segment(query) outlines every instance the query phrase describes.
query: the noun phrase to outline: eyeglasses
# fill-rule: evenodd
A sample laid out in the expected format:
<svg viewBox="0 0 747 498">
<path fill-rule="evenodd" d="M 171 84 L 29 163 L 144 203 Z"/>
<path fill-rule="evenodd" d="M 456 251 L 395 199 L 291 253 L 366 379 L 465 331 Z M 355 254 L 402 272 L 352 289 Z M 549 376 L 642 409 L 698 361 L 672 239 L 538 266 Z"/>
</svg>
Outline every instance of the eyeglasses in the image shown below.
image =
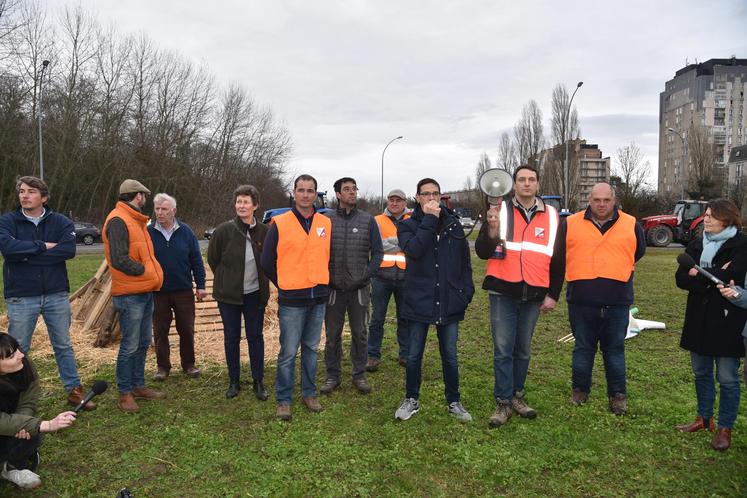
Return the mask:
<svg viewBox="0 0 747 498">
<path fill-rule="evenodd" d="M 354 187 L 344 187 L 340 190 L 343 192 L 348 193 L 356 192 L 358 191 L 358 187 L 356 186 L 352 186 Z"/>
<path fill-rule="evenodd" d="M 424 197 L 440 197 L 441 193 L 437 191 L 434 191 L 430 192 L 422 192 L 418 194 L 419 196 Z"/>
</svg>

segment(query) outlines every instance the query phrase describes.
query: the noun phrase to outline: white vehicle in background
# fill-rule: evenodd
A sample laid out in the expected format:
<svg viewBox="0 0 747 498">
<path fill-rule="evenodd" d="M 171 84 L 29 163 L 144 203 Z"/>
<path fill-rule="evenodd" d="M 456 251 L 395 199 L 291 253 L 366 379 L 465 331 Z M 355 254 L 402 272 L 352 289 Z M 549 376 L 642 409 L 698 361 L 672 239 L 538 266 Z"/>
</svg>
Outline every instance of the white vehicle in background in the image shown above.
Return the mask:
<svg viewBox="0 0 747 498">
<path fill-rule="evenodd" d="M 472 218 L 468 217 L 461 217 L 460 220 L 461 225 L 466 228 L 472 228 L 475 226 L 475 222 Z"/>
</svg>

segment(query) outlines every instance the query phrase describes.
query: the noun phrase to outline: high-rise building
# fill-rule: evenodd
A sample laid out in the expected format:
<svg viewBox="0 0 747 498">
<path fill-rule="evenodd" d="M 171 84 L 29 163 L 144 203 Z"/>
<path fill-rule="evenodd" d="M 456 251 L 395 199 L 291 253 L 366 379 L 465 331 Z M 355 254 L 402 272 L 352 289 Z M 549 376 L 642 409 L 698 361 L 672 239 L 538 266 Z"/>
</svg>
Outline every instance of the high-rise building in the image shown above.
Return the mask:
<svg viewBox="0 0 747 498">
<path fill-rule="evenodd" d="M 728 59 L 711 59 L 702 63 L 690 64 L 676 72 L 674 78 L 666 82 L 665 89 L 660 95 L 659 132 L 659 163 L 658 186 L 659 193 L 680 196 L 685 195 L 691 182 L 694 164 L 704 162 L 696 159 L 706 153 L 713 155 L 713 176 L 722 195 L 728 193 L 726 178 L 733 177 L 727 169 L 731 148 L 747 144 L 747 101 L 744 96 L 747 91 L 747 59 L 732 58 Z"/>
</svg>

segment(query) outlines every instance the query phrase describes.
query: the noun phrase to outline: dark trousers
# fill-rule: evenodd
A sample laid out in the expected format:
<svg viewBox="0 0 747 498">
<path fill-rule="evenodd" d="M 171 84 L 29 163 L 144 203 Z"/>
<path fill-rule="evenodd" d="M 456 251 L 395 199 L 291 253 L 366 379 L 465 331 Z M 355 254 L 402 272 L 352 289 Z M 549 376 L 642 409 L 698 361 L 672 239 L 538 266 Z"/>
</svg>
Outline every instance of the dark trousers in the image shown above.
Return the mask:
<svg viewBox="0 0 747 498">
<path fill-rule="evenodd" d="M 28 439 L 22 439 L 6 436 L 0 436 L 0 463 L 7 461 L 10 465 L 16 469 L 25 469 L 31 456 L 36 452 L 41 445 L 42 441 L 42 434 L 40 433 Z"/>
<path fill-rule="evenodd" d="M 372 305 L 372 310 L 368 341 L 368 357 L 381 359 L 381 347 L 384 334 L 384 325 L 391 296 L 394 295 L 397 323 L 397 339 L 399 347 L 399 358 L 408 358 L 409 338 L 409 331 L 407 323 L 400 315 L 400 310 L 404 303 L 405 287 L 405 280 L 389 280 L 375 277 L 371 279 L 372 285 L 371 301 Z"/>
<path fill-rule="evenodd" d="M 341 374 L 342 342 L 342 332 L 347 312 L 351 335 L 351 348 L 350 353 L 352 365 L 352 378 L 356 379 L 364 377 L 367 358 L 367 335 L 369 316 L 370 288 L 366 286 L 360 289 L 348 291 L 331 290 L 325 316 L 325 359 L 327 374 L 327 378 L 340 380 Z"/>
<path fill-rule="evenodd" d="M 457 347 L 459 322 L 453 322 L 445 325 L 436 325 L 440 354 L 442 363 L 443 377 L 445 387 L 444 392 L 447 404 L 460 401 Z M 429 324 L 420 322 L 408 321 L 410 341 L 409 348 L 409 355 L 406 367 L 406 398 L 419 399 L 422 374 L 422 361 L 425 348 Z"/>
<path fill-rule="evenodd" d="M 241 318 L 243 314 L 252 378 L 256 381 L 262 381 L 264 372 L 264 343 L 263 332 L 264 308 L 259 308 L 261 294 L 257 291 L 243 296 L 243 304 L 239 305 L 217 302 L 224 329 L 224 344 L 226 360 L 230 381 L 238 381 L 240 377 L 240 358 Z"/>
<path fill-rule="evenodd" d="M 154 293 L 154 302 L 153 323 L 157 362 L 159 368 L 167 371 L 171 370 L 170 354 L 169 331 L 172 321 L 172 311 L 176 324 L 176 329 L 179 336 L 179 344 L 181 367 L 185 370 L 195 365 L 194 341 L 195 301 L 192 289 L 183 291 L 163 292 Z"/>
</svg>

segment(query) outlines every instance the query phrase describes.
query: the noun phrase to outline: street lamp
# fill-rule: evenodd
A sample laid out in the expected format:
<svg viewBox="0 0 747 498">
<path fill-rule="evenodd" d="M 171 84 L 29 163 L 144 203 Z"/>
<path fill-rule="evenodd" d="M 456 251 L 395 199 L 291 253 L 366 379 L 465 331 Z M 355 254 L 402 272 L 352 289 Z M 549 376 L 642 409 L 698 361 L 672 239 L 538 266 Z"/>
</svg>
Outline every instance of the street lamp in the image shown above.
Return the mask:
<svg viewBox="0 0 747 498">
<path fill-rule="evenodd" d="M 39 83 L 39 102 L 37 111 L 38 115 L 39 155 L 40 174 L 40 178 L 43 182 L 44 178 L 43 150 L 42 139 L 42 103 L 43 81 L 45 69 L 49 65 L 50 61 L 48 60 L 43 60 L 42 65 Z"/>
<path fill-rule="evenodd" d="M 569 209 L 569 139 L 568 132 L 572 102 L 578 89 L 583 85 L 583 81 L 579 81 L 569 101 L 568 107 L 566 111 L 565 136 L 566 143 L 565 150 L 564 175 L 564 208 L 567 212 Z"/>
<path fill-rule="evenodd" d="M 386 205 L 386 201 L 384 198 L 384 156 L 387 149 L 393 142 L 399 139 L 403 139 L 403 136 L 398 136 L 389 141 L 382 151 L 381 168 L 381 195 L 383 207 L 382 205 L 382 212 Z"/>
<path fill-rule="evenodd" d="M 684 166 L 689 174 L 688 153 L 689 145 L 687 139 L 678 131 L 668 126 L 667 132 L 676 134 L 681 140 L 683 144 L 683 148 L 684 152 L 683 156 L 684 158 Z M 681 199 L 685 199 L 685 175 L 681 175 L 680 179 L 681 191 Z"/>
</svg>

